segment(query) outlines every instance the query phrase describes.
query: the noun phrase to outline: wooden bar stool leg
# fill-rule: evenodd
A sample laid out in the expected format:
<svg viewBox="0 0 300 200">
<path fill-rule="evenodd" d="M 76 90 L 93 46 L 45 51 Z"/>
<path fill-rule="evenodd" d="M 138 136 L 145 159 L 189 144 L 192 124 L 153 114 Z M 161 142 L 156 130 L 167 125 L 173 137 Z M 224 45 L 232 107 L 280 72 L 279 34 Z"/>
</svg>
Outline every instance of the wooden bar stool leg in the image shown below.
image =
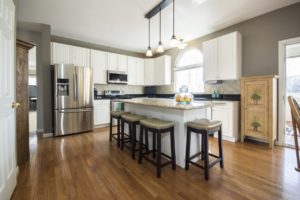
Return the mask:
<svg viewBox="0 0 300 200">
<path fill-rule="evenodd" d="M 157 137 L 157 159 L 156 157 L 157 161 L 156 160 L 157 167 L 157 177 L 160 178 L 161 176 L 161 134 L 158 130 Z"/>
<path fill-rule="evenodd" d="M 207 132 L 201 135 L 204 135 L 205 143 L 204 141 L 205 145 L 205 159 L 204 163 L 205 177 L 206 180 L 209 180 L 209 143 L 208 134 Z"/>
<path fill-rule="evenodd" d="M 190 153 L 190 145 L 191 135 L 191 131 L 189 127 L 187 127 L 187 135 L 186 146 L 186 150 L 185 165 L 185 169 L 187 170 L 189 169 Z"/>
<path fill-rule="evenodd" d="M 148 132 L 146 129 L 145 134 L 145 139 L 146 151 L 147 155 L 149 152 L 149 141 L 148 136 Z"/>
<path fill-rule="evenodd" d="M 117 120 L 117 146 L 120 147 L 120 116 Z"/>
<path fill-rule="evenodd" d="M 144 126 L 140 125 L 140 129 L 139 142 L 139 150 L 138 163 L 141 164 L 142 163 L 142 159 L 143 155 L 142 154 L 143 140 L 143 136 L 144 132 L 143 127 Z"/>
<path fill-rule="evenodd" d="M 132 123 L 132 150 L 131 148 L 132 152 L 132 159 L 135 159 L 135 155 L 136 143 L 136 124 Z"/>
<path fill-rule="evenodd" d="M 156 158 L 156 133 L 153 132 L 153 143 L 152 148 L 153 146 L 153 153 L 152 151 L 153 157 L 154 158 Z"/>
<path fill-rule="evenodd" d="M 201 160 L 204 160 L 205 154 L 204 156 L 205 150 L 205 143 L 204 145 L 205 141 L 204 137 L 201 133 Z"/>
<path fill-rule="evenodd" d="M 172 126 L 170 135 L 171 143 L 171 149 L 172 165 L 172 169 L 175 170 L 176 168 L 176 160 L 175 147 L 175 143 L 174 130 L 174 126 L 173 128 Z"/>
<path fill-rule="evenodd" d="M 111 143 L 112 139 L 112 119 L 113 121 L 112 116 L 110 116 L 110 125 L 109 136 L 109 140 Z"/>
<path fill-rule="evenodd" d="M 124 127 L 125 123 L 124 125 L 124 120 L 121 120 L 121 150 L 123 150 L 124 146 Z"/>
<path fill-rule="evenodd" d="M 219 157 L 221 158 L 220 163 L 220 167 L 223 168 L 224 166 L 223 156 L 223 152 L 222 137 L 222 126 L 221 126 L 218 132 L 218 139 L 219 153 Z"/>
</svg>

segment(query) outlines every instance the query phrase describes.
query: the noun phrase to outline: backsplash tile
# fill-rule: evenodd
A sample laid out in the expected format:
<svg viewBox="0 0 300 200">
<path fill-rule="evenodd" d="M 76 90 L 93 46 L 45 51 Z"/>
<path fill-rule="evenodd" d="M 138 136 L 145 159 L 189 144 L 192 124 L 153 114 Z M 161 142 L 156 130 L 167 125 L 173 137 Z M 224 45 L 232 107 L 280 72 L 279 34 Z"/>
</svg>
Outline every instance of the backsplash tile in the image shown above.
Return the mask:
<svg viewBox="0 0 300 200">
<path fill-rule="evenodd" d="M 130 86 L 126 85 L 112 84 L 105 85 L 99 84 L 95 84 L 94 86 L 98 91 L 99 94 L 103 94 L 103 91 L 106 90 L 119 90 L 124 91 L 125 94 L 143 94 L 144 92 L 144 87 L 142 86 Z"/>
</svg>

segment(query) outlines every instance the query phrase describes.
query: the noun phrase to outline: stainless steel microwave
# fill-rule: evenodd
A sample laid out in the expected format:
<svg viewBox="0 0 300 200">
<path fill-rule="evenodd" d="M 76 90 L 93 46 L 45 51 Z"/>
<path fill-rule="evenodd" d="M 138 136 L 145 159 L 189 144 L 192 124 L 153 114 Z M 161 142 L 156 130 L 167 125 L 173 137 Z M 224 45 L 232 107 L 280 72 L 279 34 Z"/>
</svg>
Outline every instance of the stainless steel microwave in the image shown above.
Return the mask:
<svg viewBox="0 0 300 200">
<path fill-rule="evenodd" d="M 107 73 L 107 83 L 122 84 L 127 84 L 128 76 L 126 72 L 120 71 L 112 71 L 108 70 Z"/>
</svg>

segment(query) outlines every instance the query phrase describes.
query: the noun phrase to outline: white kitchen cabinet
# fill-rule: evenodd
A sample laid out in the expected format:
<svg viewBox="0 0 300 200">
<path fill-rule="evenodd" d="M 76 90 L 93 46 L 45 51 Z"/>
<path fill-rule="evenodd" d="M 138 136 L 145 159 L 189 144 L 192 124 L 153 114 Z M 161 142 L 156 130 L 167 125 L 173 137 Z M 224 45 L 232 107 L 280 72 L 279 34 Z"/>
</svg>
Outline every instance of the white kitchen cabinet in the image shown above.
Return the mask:
<svg viewBox="0 0 300 200">
<path fill-rule="evenodd" d="M 73 64 L 79 66 L 90 67 L 90 49 L 75 46 L 64 44 L 53 42 L 52 43 L 51 55 L 52 59 L 52 64 Z"/>
<path fill-rule="evenodd" d="M 155 58 L 154 63 L 154 84 L 157 85 L 170 85 L 171 83 L 171 57 L 166 55 L 164 56 L 163 56 Z"/>
<path fill-rule="evenodd" d="M 110 120 L 110 100 L 95 100 L 94 103 L 94 126 L 101 126 L 109 124 Z"/>
<path fill-rule="evenodd" d="M 215 80 L 238 80 L 241 76 L 241 58 L 242 60 L 241 51 L 242 51 L 241 47 L 242 43 L 241 34 L 237 32 L 233 32 L 203 43 L 204 67 L 204 81 Z"/>
<path fill-rule="evenodd" d="M 79 66 L 90 67 L 90 49 L 84 48 L 83 47 L 71 46 L 72 52 L 72 64 Z"/>
<path fill-rule="evenodd" d="M 225 140 L 232 142 L 237 142 L 240 138 L 239 117 L 239 102 L 237 101 L 222 101 L 224 102 L 217 101 L 220 103 L 224 103 L 224 105 L 217 105 L 212 108 L 212 112 L 211 115 L 213 120 L 217 120 L 222 121 L 222 138 Z M 215 137 L 217 137 L 217 133 L 215 133 Z"/>
<path fill-rule="evenodd" d="M 120 71 L 127 72 L 127 56 L 119 54 L 118 53 L 117 60 L 118 64 L 117 64 L 119 72 Z"/>
<path fill-rule="evenodd" d="M 218 41 L 216 40 L 209 40 L 211 41 L 204 42 L 203 45 L 204 64 L 204 69 L 203 73 L 204 79 L 205 81 L 210 80 L 214 80 L 218 78 L 217 76 L 218 74 Z"/>
<path fill-rule="evenodd" d="M 128 72 L 127 70 L 128 78 L 128 85 L 136 85 L 137 83 L 136 76 L 137 78 L 137 69 L 136 71 L 137 65 L 136 58 L 134 57 L 130 57 L 129 55 L 127 62 L 128 60 L 128 68 L 127 66 Z"/>
<path fill-rule="evenodd" d="M 52 59 L 51 64 L 72 64 L 72 49 L 70 45 L 69 45 L 53 42 L 51 44 L 51 57 Z"/>
<path fill-rule="evenodd" d="M 118 70 L 118 55 L 114 53 L 108 53 L 108 70 L 112 70 L 114 71 Z"/>
<path fill-rule="evenodd" d="M 107 84 L 107 52 L 100 51 L 96 50 L 91 50 L 91 66 L 93 69 L 94 84 Z"/>
<path fill-rule="evenodd" d="M 155 85 L 154 82 L 154 75 L 155 71 L 154 66 L 154 59 L 152 58 L 148 59 L 145 59 L 145 62 L 144 66 L 145 64 L 144 73 L 144 83 L 146 86 L 150 86 Z"/>
<path fill-rule="evenodd" d="M 136 58 L 136 85 L 144 86 L 143 85 L 145 84 L 144 73 L 144 67 L 145 69 L 144 63 L 144 59 L 140 58 Z"/>
<path fill-rule="evenodd" d="M 113 53 L 108 53 L 108 70 L 116 71 L 120 71 L 127 72 L 128 68 L 127 70 L 127 56 L 119 54 Z"/>
</svg>

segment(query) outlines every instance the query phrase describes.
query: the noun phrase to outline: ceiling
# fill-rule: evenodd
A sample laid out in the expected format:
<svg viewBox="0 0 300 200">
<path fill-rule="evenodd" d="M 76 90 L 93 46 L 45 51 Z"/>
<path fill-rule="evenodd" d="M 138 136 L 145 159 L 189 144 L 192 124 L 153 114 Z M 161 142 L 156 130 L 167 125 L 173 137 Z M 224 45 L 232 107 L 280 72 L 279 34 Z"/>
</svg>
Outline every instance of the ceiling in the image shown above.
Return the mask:
<svg viewBox="0 0 300 200">
<path fill-rule="evenodd" d="M 156 5 L 161 1 L 159 0 L 59 0 L 19 0 L 17 17 L 19 21 L 24 21 L 42 23 L 51 25 L 51 34 L 55 35 L 122 49 L 138 52 L 144 52 L 148 44 L 148 21 L 143 16 Z M 246 20 L 271 11 L 300 1 L 300 0 L 214 0 L 176 0 L 176 35 L 181 37 L 188 41 Z M 162 41 L 168 49 L 168 44 L 172 34 L 172 7 L 171 5 L 162 11 Z M 158 16 L 151 18 L 151 44 L 152 48 L 156 47 L 158 42 Z"/>
</svg>

